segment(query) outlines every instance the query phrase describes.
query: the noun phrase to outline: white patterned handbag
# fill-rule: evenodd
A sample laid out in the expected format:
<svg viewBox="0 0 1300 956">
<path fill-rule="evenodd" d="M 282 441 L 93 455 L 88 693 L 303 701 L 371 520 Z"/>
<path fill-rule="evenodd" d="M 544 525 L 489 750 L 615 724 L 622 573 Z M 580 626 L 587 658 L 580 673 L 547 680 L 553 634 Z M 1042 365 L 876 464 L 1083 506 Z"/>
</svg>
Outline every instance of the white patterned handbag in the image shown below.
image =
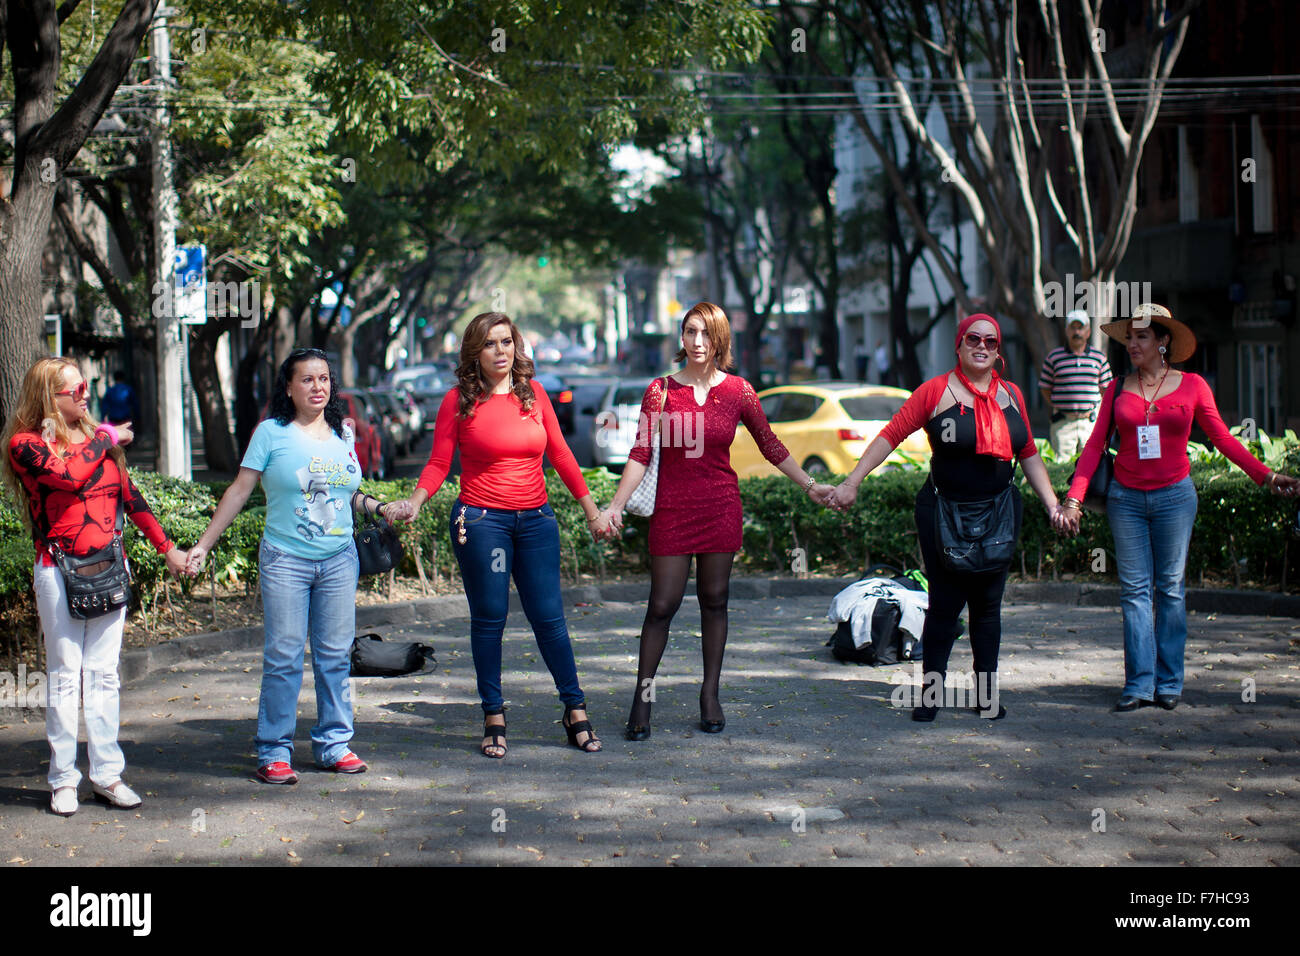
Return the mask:
<svg viewBox="0 0 1300 956">
<path fill-rule="evenodd" d="M 625 507 L 628 512 L 641 516 L 650 516 L 654 512 L 657 494 L 657 480 L 660 457 L 660 435 L 659 420 L 656 420 L 652 440 L 651 457 L 643 478 L 629 497 Z M 663 381 L 663 391 L 660 410 L 660 418 L 666 403 L 667 381 L 666 375 Z"/>
</svg>

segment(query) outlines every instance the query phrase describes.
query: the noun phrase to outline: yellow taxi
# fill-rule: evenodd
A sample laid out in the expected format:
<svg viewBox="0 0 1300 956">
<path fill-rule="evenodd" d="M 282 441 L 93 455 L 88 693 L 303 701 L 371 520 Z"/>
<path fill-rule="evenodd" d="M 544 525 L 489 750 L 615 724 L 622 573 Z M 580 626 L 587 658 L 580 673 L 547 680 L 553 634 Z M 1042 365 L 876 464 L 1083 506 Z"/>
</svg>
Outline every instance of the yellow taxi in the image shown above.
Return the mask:
<svg viewBox="0 0 1300 956">
<path fill-rule="evenodd" d="M 829 381 L 775 387 L 758 393 L 760 404 L 774 433 L 809 474 L 829 472 L 843 474 L 850 472 L 867 447 L 912 393 L 904 389 L 859 383 Z M 741 424 L 731 449 L 731 464 L 739 478 L 776 475 L 780 472 L 763 458 L 747 428 Z M 885 463 L 927 462 L 931 451 L 924 431 L 917 431 L 902 442 Z"/>
</svg>

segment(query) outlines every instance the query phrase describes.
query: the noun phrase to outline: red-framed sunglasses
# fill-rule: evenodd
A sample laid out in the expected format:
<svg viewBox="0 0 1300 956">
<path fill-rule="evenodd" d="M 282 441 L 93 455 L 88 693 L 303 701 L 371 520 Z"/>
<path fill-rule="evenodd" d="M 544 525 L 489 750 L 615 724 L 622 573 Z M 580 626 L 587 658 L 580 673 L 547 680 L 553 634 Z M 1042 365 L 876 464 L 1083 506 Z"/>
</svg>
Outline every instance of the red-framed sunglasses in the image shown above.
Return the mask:
<svg viewBox="0 0 1300 956">
<path fill-rule="evenodd" d="M 88 393 L 89 389 L 89 383 L 83 380 L 80 384 L 73 389 L 69 390 L 59 391 L 53 394 L 62 396 L 64 395 L 72 397 L 74 401 L 80 401 L 84 399 Z"/>
<path fill-rule="evenodd" d="M 986 336 L 982 337 L 977 334 L 972 332 L 967 332 L 964 337 L 964 343 L 969 347 L 973 349 L 979 347 L 982 343 L 987 351 L 998 351 L 999 347 L 999 339 L 995 336 Z"/>
</svg>

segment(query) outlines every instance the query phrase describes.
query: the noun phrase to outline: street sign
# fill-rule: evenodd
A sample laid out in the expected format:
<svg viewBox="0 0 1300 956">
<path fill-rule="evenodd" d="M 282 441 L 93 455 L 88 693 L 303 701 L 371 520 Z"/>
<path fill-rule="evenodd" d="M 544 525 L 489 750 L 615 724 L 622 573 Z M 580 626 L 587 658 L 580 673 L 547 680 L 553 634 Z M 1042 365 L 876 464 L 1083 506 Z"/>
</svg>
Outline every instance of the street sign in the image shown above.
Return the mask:
<svg viewBox="0 0 1300 956">
<path fill-rule="evenodd" d="M 177 247 L 175 253 L 175 307 L 178 320 L 183 324 L 206 324 L 207 314 L 206 247 L 201 244 L 194 246 Z"/>
</svg>

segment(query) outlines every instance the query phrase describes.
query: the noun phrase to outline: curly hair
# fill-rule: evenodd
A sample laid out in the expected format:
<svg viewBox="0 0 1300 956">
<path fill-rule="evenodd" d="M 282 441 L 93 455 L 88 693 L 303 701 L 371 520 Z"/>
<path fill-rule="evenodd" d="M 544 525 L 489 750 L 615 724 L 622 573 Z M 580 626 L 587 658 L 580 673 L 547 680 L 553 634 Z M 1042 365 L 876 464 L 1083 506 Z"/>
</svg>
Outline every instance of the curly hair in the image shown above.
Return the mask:
<svg viewBox="0 0 1300 956">
<path fill-rule="evenodd" d="M 338 437 L 343 438 L 344 405 L 338 393 L 338 377 L 324 350 L 314 349 L 294 349 L 279 368 L 270 398 L 269 417 L 282 426 L 287 425 L 297 416 L 297 410 L 288 392 L 297 364 L 307 360 L 317 359 L 326 363 L 330 382 L 330 395 L 324 409 L 325 421 Z"/>
<path fill-rule="evenodd" d="M 531 379 L 534 373 L 534 362 L 525 355 L 523 338 L 518 328 L 506 314 L 499 312 L 487 312 L 476 315 L 468 324 L 462 338 L 459 364 L 456 371 L 459 393 L 458 415 L 463 418 L 471 418 L 478 404 L 487 401 L 489 397 L 478 359 L 486 345 L 492 329 L 501 324 L 508 324 L 514 342 L 515 358 L 510 373 L 513 379 L 512 393 L 516 396 L 525 412 L 530 411 L 535 400 Z"/>
</svg>

